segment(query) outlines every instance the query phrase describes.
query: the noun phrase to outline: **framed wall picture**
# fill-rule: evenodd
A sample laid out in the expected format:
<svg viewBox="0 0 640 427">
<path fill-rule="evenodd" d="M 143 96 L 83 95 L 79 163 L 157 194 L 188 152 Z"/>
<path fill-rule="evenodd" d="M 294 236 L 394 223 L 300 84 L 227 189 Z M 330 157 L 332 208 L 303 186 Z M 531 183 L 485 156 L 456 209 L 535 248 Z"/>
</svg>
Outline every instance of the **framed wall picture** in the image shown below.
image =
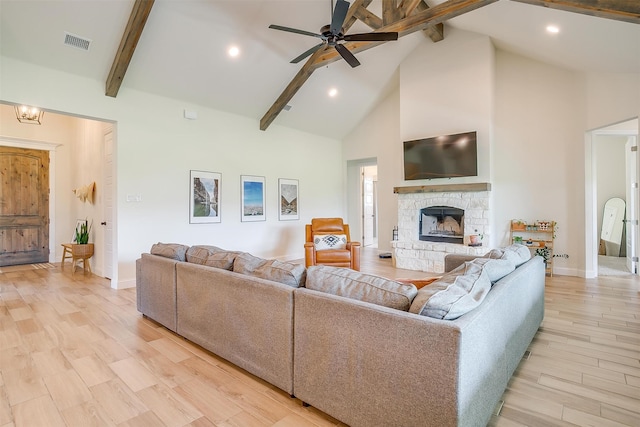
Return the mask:
<svg viewBox="0 0 640 427">
<path fill-rule="evenodd" d="M 241 175 L 241 221 L 245 222 L 260 221 L 266 221 L 265 208 L 265 192 L 266 190 L 265 177 L 244 175 Z"/>
<path fill-rule="evenodd" d="M 279 220 L 299 220 L 298 200 L 299 194 L 299 187 L 298 180 L 294 179 L 289 179 L 279 178 Z"/>
<path fill-rule="evenodd" d="M 190 206 L 189 210 L 190 214 L 190 223 L 217 223 L 221 222 L 220 207 L 220 197 L 221 173 L 209 172 L 190 170 L 190 193 L 189 200 Z"/>
</svg>

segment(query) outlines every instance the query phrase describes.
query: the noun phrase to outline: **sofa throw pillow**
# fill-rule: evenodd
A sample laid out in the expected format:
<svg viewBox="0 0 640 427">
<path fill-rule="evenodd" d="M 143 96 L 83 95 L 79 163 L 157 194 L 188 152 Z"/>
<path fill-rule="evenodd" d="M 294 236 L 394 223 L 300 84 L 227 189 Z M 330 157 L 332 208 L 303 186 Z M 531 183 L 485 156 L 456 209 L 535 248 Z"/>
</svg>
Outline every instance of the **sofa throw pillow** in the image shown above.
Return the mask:
<svg viewBox="0 0 640 427">
<path fill-rule="evenodd" d="M 480 265 L 485 270 L 490 281 L 493 284 L 505 276 L 509 274 L 515 270 L 515 263 L 510 259 L 501 259 L 481 258 L 477 258 L 471 261 L 472 263 Z"/>
<path fill-rule="evenodd" d="M 235 258 L 242 252 L 234 251 L 227 251 L 216 246 L 204 245 L 196 245 L 189 248 L 186 253 L 186 261 L 192 263 L 214 267 L 228 270 L 232 270 Z"/>
<path fill-rule="evenodd" d="M 150 253 L 156 255 L 184 262 L 185 260 L 186 252 L 189 247 L 185 245 L 172 243 L 162 243 L 160 242 L 152 245 Z"/>
<path fill-rule="evenodd" d="M 324 235 L 314 235 L 314 242 L 315 250 L 318 251 L 332 249 L 346 249 L 347 239 L 345 234 L 328 234 Z"/>
<path fill-rule="evenodd" d="M 233 271 L 239 273 L 281 283 L 293 287 L 299 287 L 304 286 L 306 277 L 306 270 L 304 265 L 259 258 L 247 253 L 242 253 L 237 256 L 233 264 Z"/>
<path fill-rule="evenodd" d="M 479 306 L 489 292 L 491 285 L 488 275 L 482 265 L 468 261 L 433 283 L 419 290 L 409 310 L 412 313 L 444 320 L 454 320 Z"/>
<path fill-rule="evenodd" d="M 417 288 L 412 284 L 405 284 L 381 277 L 356 271 L 350 269 L 320 265 L 308 267 L 307 272 L 306 288 L 375 304 L 404 311 L 408 311 L 412 301 L 417 293 Z"/>
<path fill-rule="evenodd" d="M 518 244 L 514 244 L 509 246 L 498 249 L 493 249 L 483 256 L 487 258 L 500 259 L 509 259 L 513 261 L 516 268 L 528 261 L 531 257 L 531 252 L 526 246 Z"/>
</svg>

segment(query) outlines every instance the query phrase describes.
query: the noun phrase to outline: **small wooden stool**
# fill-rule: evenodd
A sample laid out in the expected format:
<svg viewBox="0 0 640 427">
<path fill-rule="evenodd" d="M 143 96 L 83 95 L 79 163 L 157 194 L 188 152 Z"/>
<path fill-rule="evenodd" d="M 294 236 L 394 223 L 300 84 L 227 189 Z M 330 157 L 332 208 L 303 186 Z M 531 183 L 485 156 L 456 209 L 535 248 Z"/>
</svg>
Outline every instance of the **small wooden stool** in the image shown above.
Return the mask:
<svg viewBox="0 0 640 427">
<path fill-rule="evenodd" d="M 94 252 L 94 244 L 90 243 L 81 245 L 80 244 L 64 243 L 60 245 L 63 247 L 63 253 L 62 257 L 61 268 L 64 268 L 65 259 L 71 259 L 73 268 L 72 273 L 75 273 L 78 261 L 82 261 L 83 270 L 85 274 L 88 272 L 92 274 L 90 263 L 87 262 L 92 256 Z"/>
</svg>

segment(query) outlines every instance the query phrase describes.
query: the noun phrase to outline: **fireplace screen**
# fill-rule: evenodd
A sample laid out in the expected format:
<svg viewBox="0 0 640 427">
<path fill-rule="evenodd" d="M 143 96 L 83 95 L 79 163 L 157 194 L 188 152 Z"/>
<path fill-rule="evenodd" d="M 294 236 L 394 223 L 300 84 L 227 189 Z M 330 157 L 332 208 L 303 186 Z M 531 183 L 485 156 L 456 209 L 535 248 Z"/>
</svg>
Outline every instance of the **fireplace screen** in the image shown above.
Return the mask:
<svg viewBox="0 0 640 427">
<path fill-rule="evenodd" d="M 464 210 L 452 207 L 442 206 L 435 206 L 420 209 L 419 234 L 419 240 L 426 241 L 456 243 L 463 244 L 464 230 Z"/>
</svg>

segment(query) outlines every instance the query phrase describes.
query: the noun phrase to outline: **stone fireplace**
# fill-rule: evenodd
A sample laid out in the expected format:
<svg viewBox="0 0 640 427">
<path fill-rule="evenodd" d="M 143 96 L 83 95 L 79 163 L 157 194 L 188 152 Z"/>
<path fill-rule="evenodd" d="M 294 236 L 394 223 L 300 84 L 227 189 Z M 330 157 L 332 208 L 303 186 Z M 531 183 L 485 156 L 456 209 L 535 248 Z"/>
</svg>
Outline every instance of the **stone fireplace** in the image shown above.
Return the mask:
<svg viewBox="0 0 640 427">
<path fill-rule="evenodd" d="M 490 230 L 490 183 L 475 183 L 473 184 L 459 184 L 401 187 L 395 187 L 394 192 L 398 194 L 398 240 L 392 242 L 392 256 L 394 267 L 436 273 L 444 273 L 444 256 L 449 253 L 473 255 L 482 255 L 488 251 L 488 247 L 482 246 L 476 247 L 468 246 L 470 234 L 484 234 L 483 242 L 488 245 Z"/>
</svg>

